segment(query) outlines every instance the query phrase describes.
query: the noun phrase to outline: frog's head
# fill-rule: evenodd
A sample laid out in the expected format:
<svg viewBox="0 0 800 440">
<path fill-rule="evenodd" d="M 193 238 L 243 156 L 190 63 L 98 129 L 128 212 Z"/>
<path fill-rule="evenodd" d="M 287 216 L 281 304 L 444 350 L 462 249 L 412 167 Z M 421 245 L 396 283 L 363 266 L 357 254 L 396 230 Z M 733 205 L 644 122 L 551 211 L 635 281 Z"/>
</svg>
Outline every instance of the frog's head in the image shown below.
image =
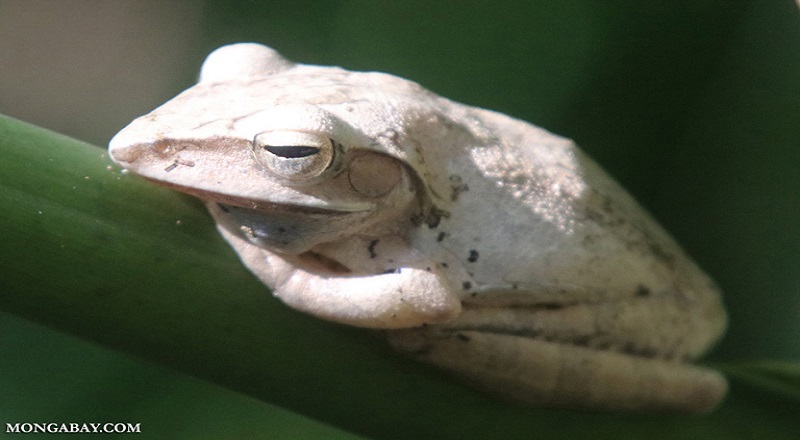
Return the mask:
<svg viewBox="0 0 800 440">
<path fill-rule="evenodd" d="M 316 244 L 347 234 L 348 228 L 361 230 L 374 224 L 407 223 L 422 211 L 420 180 L 407 164 L 407 157 L 390 138 L 398 133 L 391 129 L 393 121 L 383 121 L 384 127 L 368 133 L 362 127 L 375 128 L 380 106 L 365 99 L 365 86 L 358 81 L 374 82 L 374 74 L 348 72 L 338 68 L 293 64 L 265 45 L 238 44 L 217 49 L 205 61 L 197 84 L 150 113 L 135 120 L 111 140 L 109 148 L 112 159 L 137 174 L 219 205 L 260 245 L 288 252 L 301 252 Z M 414 87 L 413 83 L 397 79 L 399 87 Z"/>
</svg>

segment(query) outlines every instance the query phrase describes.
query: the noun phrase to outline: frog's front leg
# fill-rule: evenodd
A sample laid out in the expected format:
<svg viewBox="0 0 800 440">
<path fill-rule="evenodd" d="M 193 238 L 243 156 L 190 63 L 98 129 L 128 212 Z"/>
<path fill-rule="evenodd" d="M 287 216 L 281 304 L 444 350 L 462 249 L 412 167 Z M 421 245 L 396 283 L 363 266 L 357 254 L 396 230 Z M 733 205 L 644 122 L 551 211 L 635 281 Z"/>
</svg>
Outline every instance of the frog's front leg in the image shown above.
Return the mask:
<svg viewBox="0 0 800 440">
<path fill-rule="evenodd" d="M 459 326 L 460 317 L 453 322 L 444 325 L 387 332 L 391 343 L 398 349 L 409 353 L 417 359 L 451 371 L 463 377 L 476 386 L 505 399 L 535 406 L 581 408 L 593 410 L 656 411 L 702 413 L 712 410 L 726 394 L 727 386 L 725 379 L 714 371 L 669 359 L 604 348 L 587 346 L 580 336 L 574 341 L 554 341 L 521 332 L 510 334 L 508 328 L 502 328 Z M 467 308 L 462 316 L 471 320 L 481 313 Z"/>
<path fill-rule="evenodd" d="M 253 244 L 238 234 L 216 204 L 211 203 L 207 206 L 218 223 L 218 230 L 235 250 L 242 261 L 258 278 L 273 289 L 273 293 L 289 306 L 324 319 L 361 327 L 386 329 L 405 328 L 450 321 L 461 313 L 461 301 L 441 284 L 437 276 L 423 269 L 403 268 L 390 273 L 368 276 L 325 276 L 325 265 L 335 265 L 335 262 L 326 261 L 324 256 L 308 253 L 301 255 L 284 257 Z M 314 272 L 300 268 L 315 265 L 321 269 Z"/>
<path fill-rule="evenodd" d="M 274 285 L 274 294 L 289 306 L 325 319 L 355 326 L 382 329 L 405 328 L 450 321 L 461 312 L 460 300 L 442 288 L 437 276 L 423 270 L 404 268 L 391 273 L 362 277 L 326 277 L 300 269 L 273 255 L 267 255 L 263 252 L 255 257 L 272 267 L 272 281 L 267 284 Z"/>
</svg>

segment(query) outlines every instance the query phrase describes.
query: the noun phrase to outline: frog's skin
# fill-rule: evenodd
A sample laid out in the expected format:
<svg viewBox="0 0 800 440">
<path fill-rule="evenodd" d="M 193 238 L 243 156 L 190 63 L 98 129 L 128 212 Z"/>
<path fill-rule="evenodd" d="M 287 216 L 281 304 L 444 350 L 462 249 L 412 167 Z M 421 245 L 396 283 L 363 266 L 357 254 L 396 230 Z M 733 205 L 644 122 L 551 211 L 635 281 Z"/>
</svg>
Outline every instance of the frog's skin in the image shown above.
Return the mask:
<svg viewBox="0 0 800 440">
<path fill-rule="evenodd" d="M 715 343 L 727 326 L 718 288 L 635 201 L 570 141 L 512 117 L 444 99 L 407 80 L 387 74 L 291 63 L 269 47 L 248 43 L 221 47 L 206 58 L 197 84 L 120 131 L 109 144 L 112 158 L 124 167 L 147 178 L 204 199 L 222 234 L 246 264 L 287 305 L 322 318 L 356 326 L 386 330 L 394 347 L 463 376 L 478 387 L 527 404 L 606 410 L 703 412 L 711 410 L 726 394 L 726 381 L 716 372 L 688 364 Z"/>
</svg>

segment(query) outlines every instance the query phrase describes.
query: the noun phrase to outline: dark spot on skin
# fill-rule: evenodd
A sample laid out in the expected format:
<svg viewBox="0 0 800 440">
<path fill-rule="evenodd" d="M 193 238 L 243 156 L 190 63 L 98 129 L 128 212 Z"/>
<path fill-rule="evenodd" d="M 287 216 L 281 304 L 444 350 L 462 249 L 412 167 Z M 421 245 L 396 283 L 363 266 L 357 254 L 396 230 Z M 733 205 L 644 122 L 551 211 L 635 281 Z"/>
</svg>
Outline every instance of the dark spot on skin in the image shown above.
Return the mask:
<svg viewBox="0 0 800 440">
<path fill-rule="evenodd" d="M 440 223 L 442 218 L 447 218 L 450 214 L 447 212 L 437 208 L 433 207 L 427 214 L 424 221 L 428 226 L 431 229 L 438 227 Z"/>
<path fill-rule="evenodd" d="M 468 262 L 473 263 L 477 261 L 479 257 L 479 255 L 478 251 L 473 249 L 469 251 L 469 255 L 467 259 Z"/>
<path fill-rule="evenodd" d="M 518 286 L 516 283 L 511 285 L 512 289 L 516 290 L 517 288 L 518 290 Z"/>
<path fill-rule="evenodd" d="M 564 305 L 556 303 L 545 303 L 540 305 L 547 310 L 559 310 L 564 308 Z"/>
<path fill-rule="evenodd" d="M 437 236 L 436 241 L 441 243 L 448 234 L 445 232 L 440 232 Z"/>
<path fill-rule="evenodd" d="M 654 358 L 659 356 L 659 352 L 657 350 L 649 348 L 638 348 L 635 354 L 636 354 L 643 357 L 647 357 Z"/>
<path fill-rule="evenodd" d="M 410 222 L 415 226 L 419 226 L 423 223 L 424 219 L 424 216 L 420 213 L 414 213 L 409 219 Z"/>
<path fill-rule="evenodd" d="M 457 339 L 464 342 L 469 342 L 470 340 L 469 336 L 466 335 L 462 333 L 457 333 L 456 336 Z"/>
<path fill-rule="evenodd" d="M 613 205 L 609 197 L 607 196 L 602 196 L 602 199 L 601 208 L 606 214 L 610 215 L 614 214 L 615 209 L 614 211 Z"/>
<path fill-rule="evenodd" d="M 446 262 L 442 262 L 440 263 L 441 267 L 446 268 L 448 268 L 448 264 Z"/>
<path fill-rule="evenodd" d="M 590 340 L 588 336 L 582 336 L 584 337 L 575 338 L 577 339 L 573 340 L 572 344 L 577 346 L 586 347 L 589 345 Z"/>
<path fill-rule="evenodd" d="M 477 297 L 478 293 L 477 295 L 477 292 L 472 292 L 470 296 L 473 298 Z"/>
<path fill-rule="evenodd" d="M 623 345 L 615 350 L 635 356 L 641 357 L 650 358 L 658 357 L 659 353 L 654 350 L 650 348 L 644 347 L 638 347 L 635 343 L 629 342 Z"/>
<path fill-rule="evenodd" d="M 597 224 L 604 224 L 605 217 L 599 212 L 592 210 L 588 210 L 584 212 L 584 218 Z"/>
<path fill-rule="evenodd" d="M 648 241 L 648 247 L 651 253 L 657 258 L 662 261 L 665 265 L 674 270 L 674 268 L 676 257 L 671 253 L 665 250 L 658 244 L 652 241 Z"/>
<path fill-rule="evenodd" d="M 371 259 L 373 259 L 377 257 L 377 253 L 375 252 L 375 248 L 379 241 L 380 240 L 376 239 L 369 242 L 367 249 L 368 251 Z"/>
<path fill-rule="evenodd" d="M 451 201 L 455 202 L 463 192 L 467 192 L 469 190 L 469 186 L 463 182 L 461 177 L 457 175 L 451 175 L 449 178 L 451 185 Z"/>
<path fill-rule="evenodd" d="M 283 233 L 287 232 L 286 228 L 282 227 L 278 227 L 278 229 L 277 229 L 279 233 Z"/>
<path fill-rule="evenodd" d="M 635 345 L 631 342 L 627 342 L 621 347 L 620 351 L 621 351 L 625 353 L 635 353 L 636 349 Z"/>
<path fill-rule="evenodd" d="M 472 283 L 468 281 L 464 281 L 462 284 L 463 291 L 464 290 L 468 290 L 472 288 Z"/>
<path fill-rule="evenodd" d="M 586 199 L 591 199 L 581 210 L 581 216 L 584 221 L 589 221 L 601 226 L 611 228 L 616 227 L 620 227 L 626 223 L 625 218 L 621 216 L 615 207 L 614 202 L 608 195 L 601 192 L 596 189 L 591 189 Z"/>
<path fill-rule="evenodd" d="M 607 341 L 598 341 L 597 343 L 593 344 L 593 348 L 600 350 L 607 350 L 611 347 L 611 343 Z"/>
<path fill-rule="evenodd" d="M 643 285 L 639 285 L 636 290 L 635 295 L 639 297 L 645 297 L 650 295 L 651 291 L 648 287 Z"/>
<path fill-rule="evenodd" d="M 180 165 L 190 167 L 194 167 L 196 164 L 192 161 L 179 160 L 175 160 L 171 165 L 164 169 L 165 172 L 170 172 L 176 168 Z"/>
<path fill-rule="evenodd" d="M 400 272 L 398 268 L 390 268 L 392 269 L 388 269 L 381 273 L 384 274 L 393 274 L 398 273 Z"/>
</svg>

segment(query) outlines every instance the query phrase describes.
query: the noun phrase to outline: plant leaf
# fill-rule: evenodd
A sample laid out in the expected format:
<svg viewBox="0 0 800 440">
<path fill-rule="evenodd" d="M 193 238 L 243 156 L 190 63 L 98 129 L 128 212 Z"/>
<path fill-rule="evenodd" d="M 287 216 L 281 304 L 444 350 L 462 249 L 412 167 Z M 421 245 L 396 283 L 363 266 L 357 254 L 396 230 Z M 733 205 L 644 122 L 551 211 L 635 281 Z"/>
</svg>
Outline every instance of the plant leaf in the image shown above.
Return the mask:
<svg viewBox="0 0 800 440">
<path fill-rule="evenodd" d="M 772 361 L 760 361 L 762 362 L 732 363 L 721 366 L 722 370 L 732 378 L 740 382 L 751 386 L 760 390 L 800 401 L 800 363 Z"/>
</svg>

